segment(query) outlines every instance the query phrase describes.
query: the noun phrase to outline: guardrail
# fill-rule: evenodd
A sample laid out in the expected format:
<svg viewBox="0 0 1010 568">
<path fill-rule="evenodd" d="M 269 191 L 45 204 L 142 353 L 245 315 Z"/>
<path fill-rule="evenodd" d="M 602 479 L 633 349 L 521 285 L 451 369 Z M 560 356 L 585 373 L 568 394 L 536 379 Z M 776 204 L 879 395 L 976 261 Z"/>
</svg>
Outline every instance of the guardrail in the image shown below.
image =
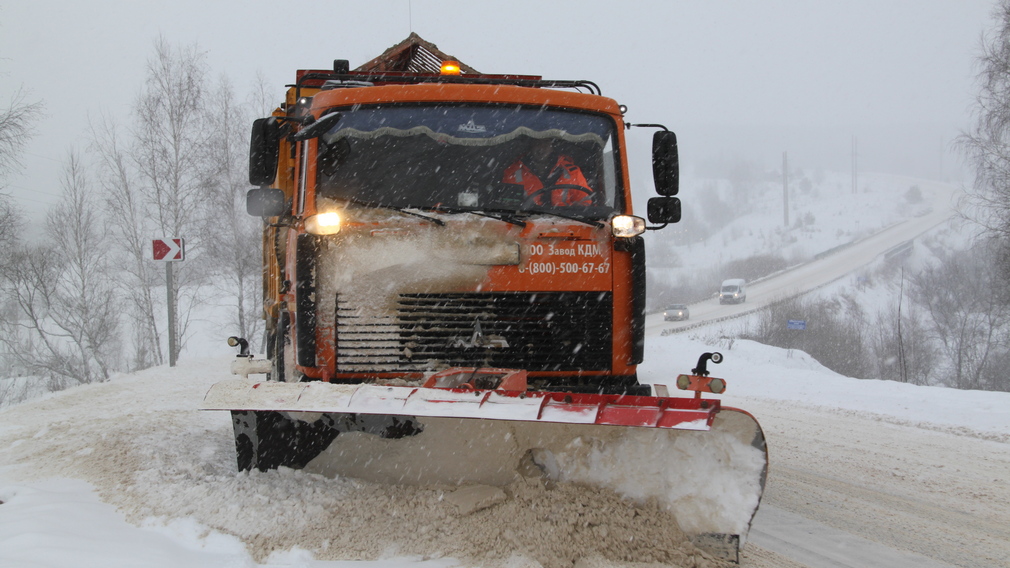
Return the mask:
<svg viewBox="0 0 1010 568">
<path fill-rule="evenodd" d="M 910 240 L 904 242 L 889 249 L 882 254 L 886 261 L 896 261 L 903 260 L 910 256 L 913 249 L 914 240 Z"/>
</svg>

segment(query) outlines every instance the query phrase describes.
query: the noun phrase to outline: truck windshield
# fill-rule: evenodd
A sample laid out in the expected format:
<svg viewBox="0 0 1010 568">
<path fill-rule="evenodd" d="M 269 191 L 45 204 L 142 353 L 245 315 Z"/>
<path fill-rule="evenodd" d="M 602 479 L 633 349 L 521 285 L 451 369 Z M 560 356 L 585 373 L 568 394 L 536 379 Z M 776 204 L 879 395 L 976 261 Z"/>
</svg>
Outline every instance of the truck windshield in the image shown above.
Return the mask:
<svg viewBox="0 0 1010 568">
<path fill-rule="evenodd" d="M 537 107 L 457 105 L 428 105 L 359 107 L 340 110 L 343 118 L 318 140 L 316 197 L 352 200 L 391 207 L 464 211 L 556 212 L 594 219 L 608 218 L 620 205 L 613 121 L 605 116 Z"/>
</svg>

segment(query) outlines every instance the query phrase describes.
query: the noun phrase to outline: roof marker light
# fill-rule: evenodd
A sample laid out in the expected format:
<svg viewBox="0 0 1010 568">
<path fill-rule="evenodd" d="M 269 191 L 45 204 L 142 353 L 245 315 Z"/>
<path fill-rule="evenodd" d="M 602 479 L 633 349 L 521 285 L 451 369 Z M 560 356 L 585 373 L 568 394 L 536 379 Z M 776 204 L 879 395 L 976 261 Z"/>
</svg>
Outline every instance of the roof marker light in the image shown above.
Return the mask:
<svg viewBox="0 0 1010 568">
<path fill-rule="evenodd" d="M 441 65 L 441 69 L 440 71 L 442 75 L 460 75 L 461 71 L 459 62 L 450 60 L 448 61 L 443 61 Z"/>
</svg>

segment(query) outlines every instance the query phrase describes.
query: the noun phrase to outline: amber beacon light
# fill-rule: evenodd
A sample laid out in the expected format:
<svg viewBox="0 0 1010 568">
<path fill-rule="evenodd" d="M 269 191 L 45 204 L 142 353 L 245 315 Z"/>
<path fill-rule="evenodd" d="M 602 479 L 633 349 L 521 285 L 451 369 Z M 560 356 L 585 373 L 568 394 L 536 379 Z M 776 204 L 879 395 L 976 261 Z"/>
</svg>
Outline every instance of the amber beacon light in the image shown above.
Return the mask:
<svg viewBox="0 0 1010 568">
<path fill-rule="evenodd" d="M 449 61 L 443 61 L 441 65 L 441 75 L 461 75 L 460 65 L 458 61 Z"/>
</svg>

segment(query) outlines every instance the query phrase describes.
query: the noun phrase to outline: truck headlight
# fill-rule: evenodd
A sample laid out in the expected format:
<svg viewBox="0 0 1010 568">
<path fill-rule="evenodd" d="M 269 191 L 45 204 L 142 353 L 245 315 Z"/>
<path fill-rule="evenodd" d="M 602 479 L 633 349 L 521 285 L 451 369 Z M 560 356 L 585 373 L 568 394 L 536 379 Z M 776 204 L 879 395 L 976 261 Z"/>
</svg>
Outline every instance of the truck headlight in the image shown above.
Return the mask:
<svg viewBox="0 0 1010 568">
<path fill-rule="evenodd" d="M 640 235 L 645 232 L 645 220 L 637 216 L 625 215 L 619 215 L 612 218 L 611 223 L 613 236 L 617 237 L 628 238 Z"/>
<path fill-rule="evenodd" d="M 338 233 L 340 229 L 341 220 L 339 215 L 336 211 L 331 211 L 309 216 L 305 221 L 305 228 L 307 232 L 316 235 L 330 235 Z"/>
</svg>

